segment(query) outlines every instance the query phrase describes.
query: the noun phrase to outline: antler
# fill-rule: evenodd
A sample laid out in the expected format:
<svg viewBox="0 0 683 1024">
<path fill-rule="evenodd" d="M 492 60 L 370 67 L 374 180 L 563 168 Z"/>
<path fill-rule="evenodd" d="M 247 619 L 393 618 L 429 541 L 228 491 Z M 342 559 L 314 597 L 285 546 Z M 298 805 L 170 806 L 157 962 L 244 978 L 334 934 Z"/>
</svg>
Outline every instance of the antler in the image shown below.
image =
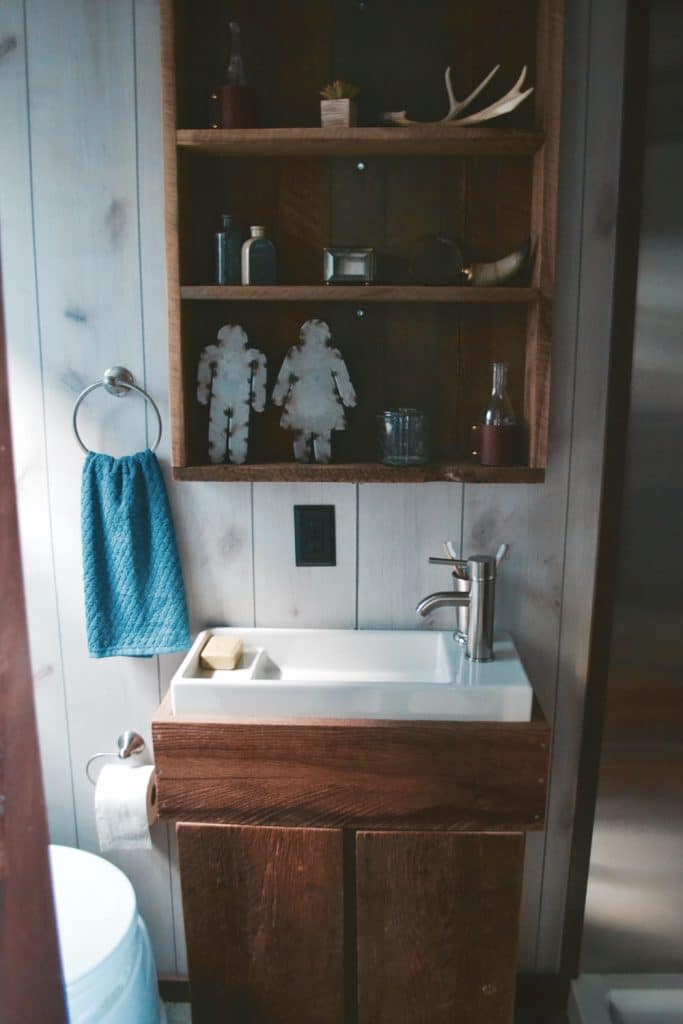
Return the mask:
<svg viewBox="0 0 683 1024">
<path fill-rule="evenodd" d="M 454 95 L 451 78 L 451 67 L 446 68 L 445 81 L 449 102 L 449 111 L 445 117 L 436 122 L 420 122 L 407 118 L 405 110 L 383 113 L 383 122 L 399 125 L 437 124 L 452 123 L 459 125 L 473 124 L 492 119 L 512 111 L 533 92 L 533 86 L 522 93 L 521 88 L 526 77 L 527 67 L 524 67 L 518 80 L 509 92 L 496 102 L 476 113 L 464 118 L 458 118 L 458 114 L 466 109 L 490 82 L 501 66 L 497 64 L 471 93 L 463 101 L 458 101 Z"/>
<path fill-rule="evenodd" d="M 527 69 L 525 65 L 516 83 L 503 97 L 488 107 L 457 121 L 459 125 L 475 124 L 501 116 L 514 110 L 533 92 L 533 86 L 522 92 L 521 88 L 526 78 Z"/>
<path fill-rule="evenodd" d="M 462 101 L 457 101 L 454 95 L 451 79 L 451 67 L 446 68 L 445 79 L 446 88 L 449 100 L 449 113 L 442 119 L 442 123 L 454 120 L 458 114 L 469 106 L 483 90 L 493 78 L 500 68 L 500 65 L 496 65 L 474 90 Z"/>
</svg>

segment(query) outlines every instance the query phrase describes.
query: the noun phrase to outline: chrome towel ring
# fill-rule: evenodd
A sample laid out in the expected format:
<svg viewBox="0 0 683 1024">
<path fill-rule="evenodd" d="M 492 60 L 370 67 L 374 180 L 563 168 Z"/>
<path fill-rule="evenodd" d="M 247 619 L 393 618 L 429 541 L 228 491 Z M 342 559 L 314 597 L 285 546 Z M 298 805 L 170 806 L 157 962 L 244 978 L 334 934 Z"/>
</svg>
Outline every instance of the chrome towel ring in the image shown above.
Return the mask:
<svg viewBox="0 0 683 1024">
<path fill-rule="evenodd" d="M 84 443 L 78 430 L 77 419 L 79 409 L 83 401 L 91 392 L 100 387 L 104 387 L 107 392 L 115 397 L 124 397 L 132 390 L 143 397 L 152 407 L 157 417 L 158 429 L 156 440 L 151 447 L 152 452 L 157 451 L 162 435 L 162 420 L 160 411 L 155 401 L 145 390 L 134 383 L 133 375 L 127 368 L 120 366 L 114 366 L 107 369 L 100 380 L 87 387 L 78 395 L 73 409 L 72 422 L 73 430 L 78 443 L 87 455 L 90 451 Z"/>
</svg>

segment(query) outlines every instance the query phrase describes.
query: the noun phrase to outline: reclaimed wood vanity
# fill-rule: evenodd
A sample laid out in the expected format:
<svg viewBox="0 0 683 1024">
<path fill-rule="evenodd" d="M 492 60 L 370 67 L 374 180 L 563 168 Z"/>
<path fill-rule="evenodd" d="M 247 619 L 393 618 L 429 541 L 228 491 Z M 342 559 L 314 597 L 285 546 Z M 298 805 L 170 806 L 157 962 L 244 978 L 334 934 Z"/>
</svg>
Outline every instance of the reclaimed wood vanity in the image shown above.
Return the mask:
<svg viewBox="0 0 683 1024">
<path fill-rule="evenodd" d="M 536 702 L 529 722 L 237 719 L 222 715 L 174 714 L 168 695 L 152 721 L 160 816 L 177 828 L 194 1024 L 222 1021 L 267 1024 L 512 1024 L 525 832 L 544 827 L 550 730 Z"/>
</svg>

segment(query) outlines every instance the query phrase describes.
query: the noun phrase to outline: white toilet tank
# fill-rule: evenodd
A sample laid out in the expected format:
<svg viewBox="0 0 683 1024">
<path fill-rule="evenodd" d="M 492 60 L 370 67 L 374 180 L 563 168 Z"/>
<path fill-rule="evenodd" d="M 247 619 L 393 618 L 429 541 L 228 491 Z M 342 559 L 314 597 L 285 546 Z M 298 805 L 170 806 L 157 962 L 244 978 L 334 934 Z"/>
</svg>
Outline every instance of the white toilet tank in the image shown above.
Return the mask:
<svg viewBox="0 0 683 1024">
<path fill-rule="evenodd" d="M 50 849 L 50 861 L 63 973 L 70 1024 L 163 1024 L 165 1017 L 158 993 L 155 965 L 147 930 L 138 912 L 135 894 L 131 883 L 118 868 L 96 855 L 72 848 L 52 845 Z"/>
</svg>

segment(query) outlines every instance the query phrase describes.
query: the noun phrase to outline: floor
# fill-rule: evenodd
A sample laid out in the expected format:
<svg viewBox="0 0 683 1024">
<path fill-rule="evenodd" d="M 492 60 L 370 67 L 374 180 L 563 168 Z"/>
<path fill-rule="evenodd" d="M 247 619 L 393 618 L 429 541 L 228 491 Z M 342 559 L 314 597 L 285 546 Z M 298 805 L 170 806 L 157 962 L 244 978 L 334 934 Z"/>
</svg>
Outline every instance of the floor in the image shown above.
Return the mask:
<svg viewBox="0 0 683 1024">
<path fill-rule="evenodd" d="M 166 1008 L 168 1024 L 191 1024 L 191 1014 L 190 1005 L 186 1003 L 165 1003 Z"/>
<path fill-rule="evenodd" d="M 167 1003 L 166 1006 L 168 1018 L 168 1024 L 191 1024 L 191 1016 L 189 1004 L 182 1003 Z M 544 1020 L 542 1024 L 567 1024 L 567 1018 L 563 1015 Z M 540 1024 L 538 1018 L 525 1016 L 517 1019 L 516 1024 Z"/>
<path fill-rule="evenodd" d="M 548 1017 L 546 1013 L 541 1017 L 535 1014 L 530 1016 L 525 1014 L 516 1016 L 515 1024 L 569 1024 L 568 1018 L 563 1014 L 552 1014 Z"/>
</svg>

